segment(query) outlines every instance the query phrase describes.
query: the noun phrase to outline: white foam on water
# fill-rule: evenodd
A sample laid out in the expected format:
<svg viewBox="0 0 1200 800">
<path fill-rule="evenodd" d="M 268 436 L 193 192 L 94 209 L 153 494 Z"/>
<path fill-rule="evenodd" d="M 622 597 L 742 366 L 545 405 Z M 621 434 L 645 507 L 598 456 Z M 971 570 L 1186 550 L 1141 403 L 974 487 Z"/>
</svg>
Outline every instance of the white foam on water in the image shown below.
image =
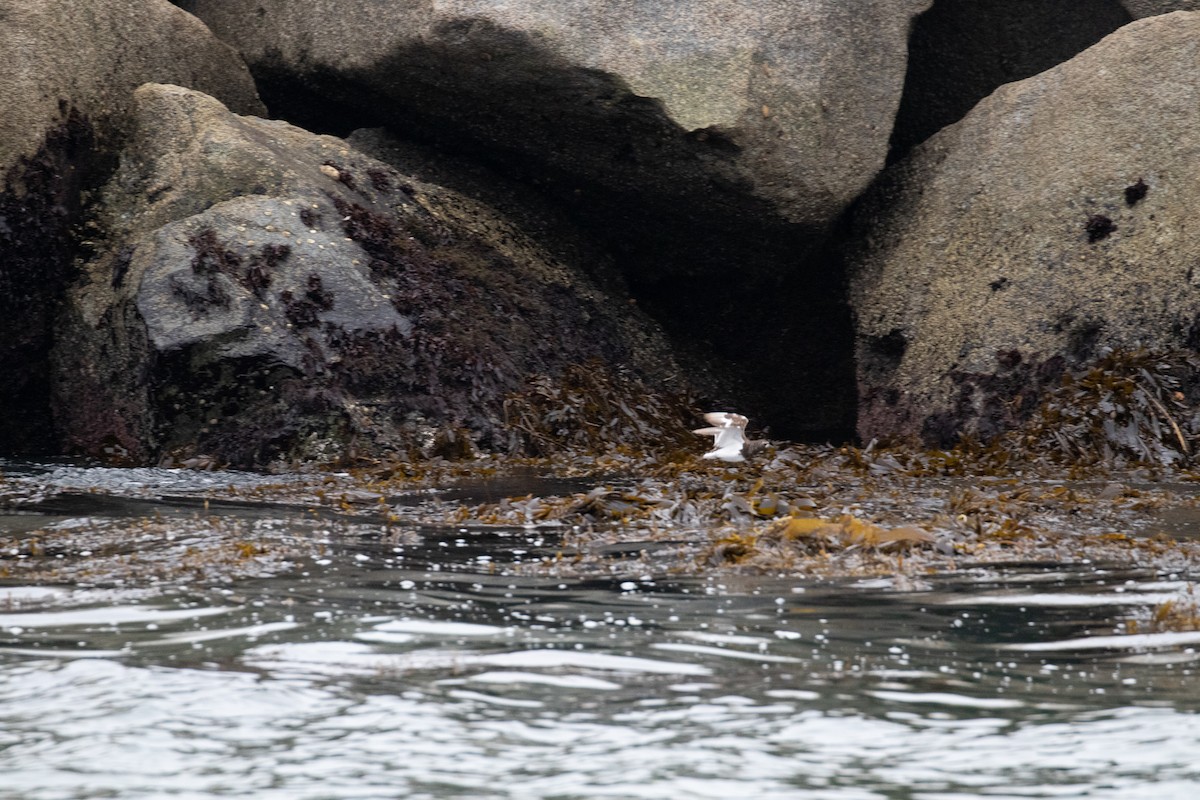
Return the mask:
<svg viewBox="0 0 1200 800">
<path fill-rule="evenodd" d="M 234 628 L 170 633 L 164 636 L 159 641 L 144 643 L 149 645 L 204 642 L 225 639 L 243 638 L 249 640 L 254 640 L 267 634 L 289 630 L 299 627 L 299 623 L 291 622 L 275 622 Z"/>
<path fill-rule="evenodd" d="M 990 710 L 1023 708 L 1026 704 L 1019 700 L 1008 698 L 998 698 L 978 697 L 946 692 L 920 692 L 872 690 L 868 694 L 879 699 L 897 703 L 947 706 L 959 708 L 990 709 Z"/>
<path fill-rule="evenodd" d="M 780 663 L 800 663 L 801 659 L 788 656 L 776 655 L 765 653 L 756 653 L 717 647 L 713 647 L 683 643 L 664 642 L 651 644 L 654 649 L 717 656 L 734 659 L 741 659 L 753 661 Z"/>
<path fill-rule="evenodd" d="M 1015 606 L 1053 608 L 1058 607 L 1087 607 L 1102 606 L 1155 605 L 1179 599 L 1179 593 L 1138 592 L 1090 593 L 1065 593 L 1005 594 L 991 594 L 983 593 L 952 597 L 944 601 L 942 605 L 955 606 Z"/>
</svg>

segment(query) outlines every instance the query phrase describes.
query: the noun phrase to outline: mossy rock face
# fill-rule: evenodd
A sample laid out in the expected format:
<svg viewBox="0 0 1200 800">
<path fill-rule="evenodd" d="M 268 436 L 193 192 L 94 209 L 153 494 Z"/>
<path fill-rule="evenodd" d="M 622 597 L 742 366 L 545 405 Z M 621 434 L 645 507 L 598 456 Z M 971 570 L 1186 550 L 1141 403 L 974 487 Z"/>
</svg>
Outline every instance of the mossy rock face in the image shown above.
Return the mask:
<svg viewBox="0 0 1200 800">
<path fill-rule="evenodd" d="M 441 429 L 482 448 L 509 441 L 502 424 L 503 401 L 534 375 L 556 375 L 569 365 L 589 362 L 636 371 L 653 382 L 673 373 L 673 361 L 657 330 L 628 305 L 601 291 L 577 265 L 557 260 L 500 214 L 463 195 L 418 180 L 352 149 L 344 140 L 310 134 L 286 124 L 233 115 L 214 99 L 178 86 L 146 85 L 137 91 L 140 124 L 92 224 L 112 246 L 86 266 L 63 313 L 56 362 L 56 416 L 72 450 L 138 461 L 181 460 L 201 455 L 239 466 L 404 454 L 436 440 Z"/>
<path fill-rule="evenodd" d="M 939 132 L 886 172 L 859 207 L 851 251 L 850 299 L 855 317 L 860 437 L 946 446 L 964 435 L 986 440 L 1022 423 L 1068 372 L 1079 371 L 1114 350 L 1163 354 L 1200 350 L 1200 241 L 1189 235 L 1200 198 L 1200 184 L 1194 179 L 1195 135 L 1200 113 L 1195 80 L 1200 13 L 1178 12 L 1132 22 L 1059 67 L 997 89 L 959 122 Z"/>
</svg>

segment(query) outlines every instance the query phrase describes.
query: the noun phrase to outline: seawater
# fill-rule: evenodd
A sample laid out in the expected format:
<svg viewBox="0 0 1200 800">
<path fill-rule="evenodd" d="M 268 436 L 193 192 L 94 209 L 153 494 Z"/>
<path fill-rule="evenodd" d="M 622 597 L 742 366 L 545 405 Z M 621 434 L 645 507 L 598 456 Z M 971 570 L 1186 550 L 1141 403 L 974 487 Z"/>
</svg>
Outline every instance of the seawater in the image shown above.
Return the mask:
<svg viewBox="0 0 1200 800">
<path fill-rule="evenodd" d="M 18 573 L 0 582 L 0 798 L 400 798 L 938 798 L 1194 798 L 1200 781 L 1196 632 L 1121 635 L 1119 624 L 1132 613 L 1181 595 L 1194 577 L 1096 565 L 1025 564 L 933 575 L 918 591 L 899 591 L 887 580 L 804 581 L 778 576 L 672 574 L 651 568 L 564 580 L 528 566 L 554 549 L 556 532 L 533 528 L 423 527 L 403 541 L 367 525 L 348 535 L 319 529 L 305 510 L 249 504 L 212 513 L 252 518 L 320 542 L 314 553 L 263 577 L 153 585 L 21 584 Z M 27 478 L 51 496 L 67 487 L 71 499 L 6 518 L 10 528 L 31 529 L 41 512 L 57 524 L 103 517 L 135 521 L 153 512 L 134 499 L 113 501 L 114 482 L 143 494 L 187 489 L 202 480 L 255 480 L 169 471 L 31 470 Z"/>
</svg>

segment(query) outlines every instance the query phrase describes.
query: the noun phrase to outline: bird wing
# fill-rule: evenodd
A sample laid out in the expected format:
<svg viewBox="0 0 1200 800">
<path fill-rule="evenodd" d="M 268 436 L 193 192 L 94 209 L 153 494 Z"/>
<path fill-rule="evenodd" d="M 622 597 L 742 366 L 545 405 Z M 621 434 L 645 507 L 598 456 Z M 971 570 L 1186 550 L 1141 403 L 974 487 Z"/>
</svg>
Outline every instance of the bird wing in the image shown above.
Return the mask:
<svg viewBox="0 0 1200 800">
<path fill-rule="evenodd" d="M 731 412 L 709 412 L 704 415 L 704 419 L 712 426 L 694 431 L 699 434 L 714 436 L 714 450 L 729 448 L 740 450 L 746 441 L 745 430 L 748 421 L 747 417 Z"/>
<path fill-rule="evenodd" d="M 736 426 L 728 426 L 720 429 L 720 433 L 716 436 L 714 444 L 714 449 L 736 448 L 740 450 L 745 442 L 744 428 Z"/>
<path fill-rule="evenodd" d="M 740 449 L 746 441 L 742 427 L 728 426 L 726 427 L 712 427 L 697 429 L 692 432 L 701 435 L 710 435 L 714 437 L 713 450 L 729 448 Z"/>
<path fill-rule="evenodd" d="M 730 426 L 744 428 L 747 426 L 749 419 L 739 414 L 731 412 L 709 412 L 704 414 L 704 420 L 713 426 L 726 427 Z"/>
</svg>

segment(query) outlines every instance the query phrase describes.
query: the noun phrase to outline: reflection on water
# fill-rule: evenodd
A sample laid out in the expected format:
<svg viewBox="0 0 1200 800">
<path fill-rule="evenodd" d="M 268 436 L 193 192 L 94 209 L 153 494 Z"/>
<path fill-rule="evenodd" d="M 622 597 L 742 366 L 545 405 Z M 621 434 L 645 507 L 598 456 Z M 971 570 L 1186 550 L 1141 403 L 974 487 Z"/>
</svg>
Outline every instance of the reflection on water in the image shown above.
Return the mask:
<svg viewBox="0 0 1200 800">
<path fill-rule="evenodd" d="M 1185 592 L 1189 576 L 1032 566 L 932 577 L 925 591 L 897 592 L 884 582 L 821 582 L 740 576 L 706 579 L 650 573 L 568 581 L 512 573 L 512 562 L 554 551 L 553 533 L 528 529 L 422 529 L 414 541 L 363 533 L 330 540 L 320 553 L 273 577 L 173 586 L 153 595 L 0 581 L 0 798 L 683 798 L 945 798 L 988 797 L 1191 798 L 1200 779 L 1196 633 L 1121 634 L 1117 624 L 1133 609 L 1151 607 Z M 224 514 L 275 514 L 280 525 L 303 512 L 227 509 Z"/>
</svg>

